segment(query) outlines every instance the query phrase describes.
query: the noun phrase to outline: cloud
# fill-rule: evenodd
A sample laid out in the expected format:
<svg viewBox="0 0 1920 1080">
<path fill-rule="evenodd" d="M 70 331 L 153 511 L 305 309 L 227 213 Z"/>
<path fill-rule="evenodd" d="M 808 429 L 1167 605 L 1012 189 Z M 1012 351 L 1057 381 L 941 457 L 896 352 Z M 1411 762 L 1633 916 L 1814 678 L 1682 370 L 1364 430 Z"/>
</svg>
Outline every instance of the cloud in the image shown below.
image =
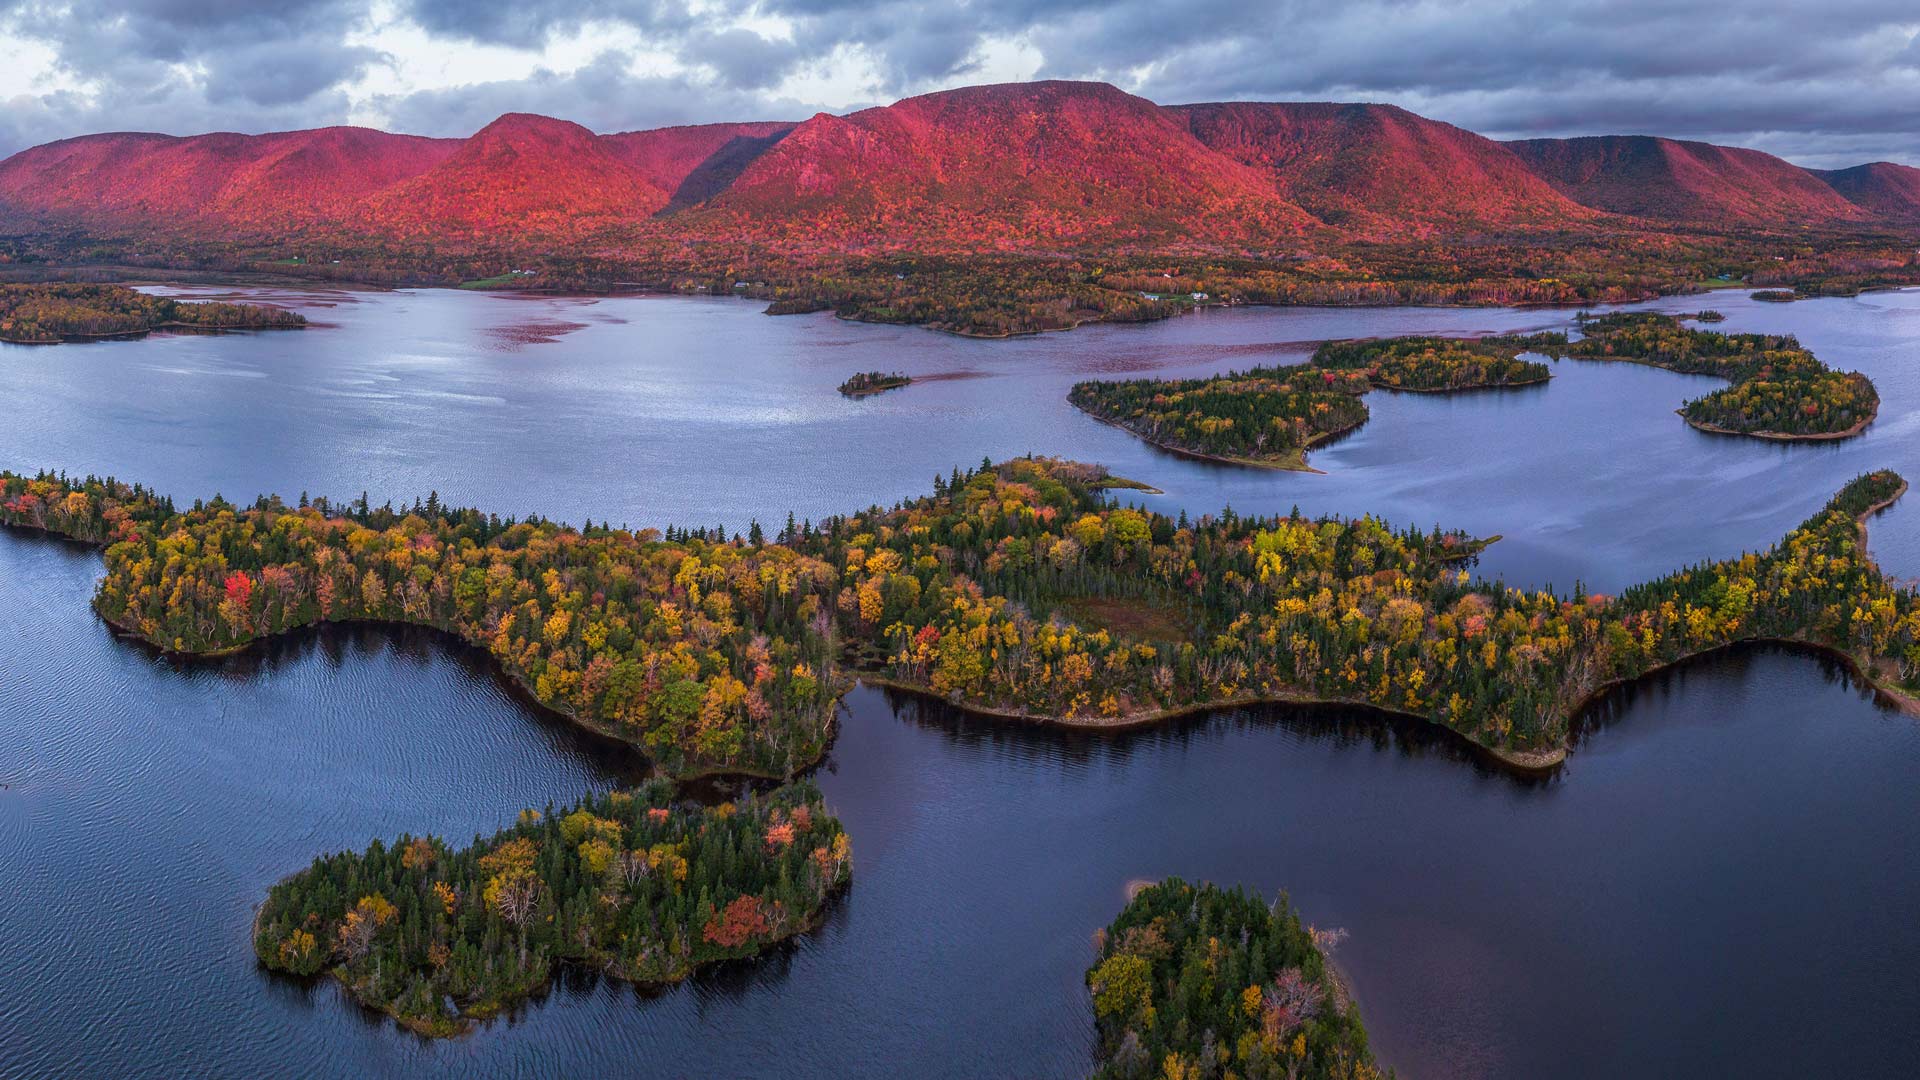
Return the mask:
<svg viewBox="0 0 1920 1080">
<path fill-rule="evenodd" d="M 314 125 L 358 118 L 428 134 L 462 134 L 509 110 L 547 111 L 604 130 L 673 122 L 805 115 L 822 106 L 839 109 L 989 78 L 1101 78 L 1162 102 L 1231 99 L 1388 101 L 1498 137 L 1644 131 L 1759 146 L 1811 165 L 1836 165 L 1873 157 L 1920 162 L 1920 18 L 1909 0 L 1746 0 L 1736 5 L 1700 0 L 1283 0 L 1253 6 L 1238 0 L 541 0 L 501 4 L 438 0 L 0 0 L 0 34 L 51 50 L 55 63 L 0 115 L 0 153 L 40 139 L 137 124 L 176 132 Z"/>
<path fill-rule="evenodd" d="M 772 40 L 752 30 L 737 27 L 717 32 L 700 32 L 689 37 L 682 55 L 686 60 L 704 65 L 713 70 L 722 84 L 732 88 L 758 90 L 778 85 L 805 57 L 801 46 L 796 42 Z"/>
<path fill-rule="evenodd" d="M 692 28 L 697 20 L 685 0 L 519 0 L 505 3 L 475 2 L 471 0 L 408 0 L 400 10 L 427 31 L 450 40 L 461 40 L 533 49 L 545 44 L 550 37 L 598 23 L 618 23 L 653 33 L 683 32 Z"/>
<path fill-rule="evenodd" d="M 236 104 L 273 107 L 299 104 L 339 84 L 358 79 L 369 66 L 380 61 L 382 55 L 369 47 L 347 45 L 335 39 L 321 38 L 291 42 L 253 43 L 226 50 L 208 59 L 204 87 L 208 101 L 217 105 Z"/>
<path fill-rule="evenodd" d="M 561 74 L 543 70 L 521 79 L 502 80 L 441 90 L 420 91 L 379 100 L 380 109 L 391 117 L 394 130 L 433 135 L 467 135 L 507 111 L 527 111 L 566 118 L 603 132 L 720 121 L 802 119 L 820 110 L 820 106 L 748 91 L 723 91 L 690 76 L 635 75 L 625 54 L 609 50 L 575 72 Z"/>
</svg>

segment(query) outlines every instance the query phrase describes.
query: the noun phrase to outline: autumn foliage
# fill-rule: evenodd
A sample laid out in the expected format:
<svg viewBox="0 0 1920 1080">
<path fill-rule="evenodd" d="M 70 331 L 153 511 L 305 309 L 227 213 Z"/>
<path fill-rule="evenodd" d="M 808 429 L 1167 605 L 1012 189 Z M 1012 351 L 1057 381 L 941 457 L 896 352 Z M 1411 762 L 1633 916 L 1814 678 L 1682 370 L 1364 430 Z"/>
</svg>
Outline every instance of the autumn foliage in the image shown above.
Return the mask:
<svg viewBox="0 0 1920 1080">
<path fill-rule="evenodd" d="M 1091 415 L 1123 427 L 1154 444 L 1181 453 L 1248 464 L 1288 468 L 1304 468 L 1304 451 L 1315 443 L 1360 426 L 1370 415 L 1360 396 L 1377 387 L 1424 392 L 1449 392 L 1523 385 L 1544 381 L 1551 376 L 1545 364 L 1518 358 L 1523 347 L 1547 348 L 1546 343 L 1504 339 L 1401 338 L 1328 343 L 1320 347 L 1306 365 L 1265 367 L 1215 377 L 1174 380 L 1085 381 L 1072 387 L 1068 401 Z"/>
<path fill-rule="evenodd" d="M 1484 546 L 1459 532 L 1394 529 L 1374 519 L 1221 516 L 1181 521 L 1116 503 L 1102 468 L 1048 459 L 1020 459 L 938 479 L 930 496 L 753 539 L 569 529 L 543 522 L 503 523 L 468 510 L 290 509 L 270 499 L 244 510 L 218 501 L 179 514 L 167 501 L 118 482 L 0 474 L 0 520 L 111 545 L 95 606 L 108 621 L 181 652 L 208 652 L 293 627 L 349 618 L 438 625 L 481 643 L 552 708 L 639 743 L 680 774 L 716 769 L 789 774 L 825 751 L 836 697 L 849 672 L 870 671 L 966 705 L 1021 715 L 1100 722 L 1211 704 L 1280 698 L 1362 703 L 1424 717 L 1491 747 L 1518 752 L 1559 750 L 1573 712 L 1603 686 L 1735 641 L 1786 638 L 1841 652 L 1883 686 L 1913 686 L 1920 671 L 1920 602 L 1867 557 L 1855 518 L 1905 490 L 1893 472 L 1865 474 L 1771 549 L 1688 568 L 1609 598 L 1518 589 L 1475 578 L 1459 564 Z M 251 580 L 243 607 L 225 583 L 238 572 Z M 1128 631 L 1151 622 L 1184 627 L 1173 636 Z M 1154 613 L 1104 626 L 1101 611 Z"/>
<path fill-rule="evenodd" d="M 850 879 L 850 843 L 839 822 L 825 812 L 816 789 L 803 783 L 711 808 L 675 803 L 672 784 L 657 782 L 633 791 L 600 795 L 572 806 L 525 812 L 514 827 L 461 848 L 434 837 L 416 837 L 323 857 L 270 890 L 256 922 L 254 951 L 265 966 L 299 975 L 332 972 L 359 1001 L 426 1035 L 448 1035 L 511 1007 L 542 989 L 560 963 L 583 964 L 617 978 L 652 984 L 676 981 L 711 962 L 749 956 L 816 923 L 824 904 Z M 760 842 L 763 832 L 786 829 L 790 842 L 774 847 Z"/>
<path fill-rule="evenodd" d="M 49 344 L 69 339 L 134 335 L 169 327 L 204 330 L 301 328 L 307 323 L 303 315 L 263 305 L 181 300 L 151 295 L 120 286 L 84 284 L 0 284 L 0 340 L 29 344 Z"/>
<path fill-rule="evenodd" d="M 1581 337 L 1565 347 L 1568 355 L 1591 360 L 1630 360 L 1684 373 L 1715 375 L 1729 380 L 1733 385 L 1686 402 L 1680 412 L 1690 424 L 1714 430 L 1779 438 L 1827 437 L 1852 433 L 1876 415 L 1879 399 L 1873 383 L 1863 374 L 1831 370 L 1790 335 L 1730 334 L 1688 328 L 1680 318 L 1657 313 L 1617 312 L 1596 317 L 1580 316 Z"/>
<path fill-rule="evenodd" d="M 1379 1077 L 1358 1012 L 1341 989 L 1315 933 L 1302 925 L 1284 894 L 1270 905 L 1243 891 L 1171 878 L 1140 890 L 1112 924 L 1096 935 L 1097 957 L 1087 975 L 1099 1036 L 1098 1062 L 1092 1075 L 1100 1080 L 1133 1080 L 1159 1076 L 1198 1080 L 1229 1076 L 1252 1080 L 1363 1079 Z"/>
</svg>

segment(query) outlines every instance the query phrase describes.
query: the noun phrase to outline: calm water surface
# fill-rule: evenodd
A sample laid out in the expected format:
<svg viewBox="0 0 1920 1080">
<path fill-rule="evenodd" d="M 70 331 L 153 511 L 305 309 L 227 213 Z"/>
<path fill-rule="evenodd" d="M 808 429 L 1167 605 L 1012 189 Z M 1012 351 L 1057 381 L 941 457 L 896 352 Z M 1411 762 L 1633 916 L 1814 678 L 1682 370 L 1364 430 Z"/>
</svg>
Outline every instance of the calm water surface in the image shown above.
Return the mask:
<svg viewBox="0 0 1920 1080">
<path fill-rule="evenodd" d="M 984 722 L 866 689 L 850 695 L 842 734 L 818 779 L 856 839 L 857 883 L 824 929 L 780 953 L 653 996 L 585 977 L 467 1039 L 426 1043 L 316 986 L 258 972 L 245 937 L 254 901 L 313 854 L 419 829 L 461 837 L 506 823 L 519 808 L 635 780 L 645 763 L 528 708 L 474 654 L 429 635 L 342 631 L 300 636 L 219 664 L 176 665 L 111 637 L 86 609 L 98 555 L 68 544 L 0 534 L 0 913 L 0 1075 L 1078 1075 L 1091 1060 L 1092 1024 L 1081 981 L 1092 931 L 1119 910 L 1127 881 L 1172 873 L 1289 891 L 1310 918 L 1352 931 L 1340 952 L 1382 1056 L 1406 1075 L 1904 1074 L 1920 1051 L 1920 936 L 1908 909 L 1920 889 L 1920 826 L 1907 806 L 1920 768 L 1920 725 L 1874 704 L 1817 659 L 1776 649 L 1730 653 L 1645 684 L 1609 703 L 1558 776 L 1540 783 L 1489 771 L 1448 739 L 1337 711 L 1243 712 L 1107 739 Z M 1451 398 L 1374 393 L 1369 425 L 1312 458 L 1325 475 L 1277 474 L 1188 463 L 1078 415 L 1062 401 L 1073 380 L 1115 374 L 1202 373 L 1299 356 L 1319 337 L 1558 327 L 1561 311 L 1244 310 L 1007 342 L 976 342 L 813 317 L 773 320 L 733 301 L 523 299 L 425 292 L 274 294 L 325 325 L 298 334 L 185 337 L 40 350 L 0 347 L 0 466 L 110 472 L 186 497 L 273 491 L 410 499 L 427 491 L 495 510 L 645 523 L 778 522 L 921 493 L 935 472 L 1030 450 L 1096 460 L 1167 489 L 1157 509 L 1366 512 L 1505 535 L 1481 567 L 1514 581 L 1618 587 L 1685 562 L 1767 545 L 1857 471 L 1889 464 L 1919 478 L 1920 294 L 1773 306 L 1715 297 L 1733 329 L 1791 330 L 1830 363 L 1872 375 L 1885 403 L 1866 436 L 1839 446 L 1781 446 L 1693 433 L 1671 409 L 1715 384 L 1644 368 L 1563 361 L 1548 387 Z M 1896 573 L 1920 573 L 1920 510 L 1900 505 L 1874 523 L 1874 551 Z M 876 367 L 925 378 L 906 390 L 850 403 L 832 390 L 847 374 Z"/>
</svg>

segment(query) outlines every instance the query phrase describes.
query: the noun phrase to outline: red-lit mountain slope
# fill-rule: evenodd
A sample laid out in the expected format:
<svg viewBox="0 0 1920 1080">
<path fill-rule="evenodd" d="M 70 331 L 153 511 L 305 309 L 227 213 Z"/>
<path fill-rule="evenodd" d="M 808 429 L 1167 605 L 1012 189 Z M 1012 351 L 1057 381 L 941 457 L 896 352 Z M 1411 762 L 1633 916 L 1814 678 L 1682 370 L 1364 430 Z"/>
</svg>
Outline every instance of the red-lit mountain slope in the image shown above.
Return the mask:
<svg viewBox="0 0 1920 1080">
<path fill-rule="evenodd" d="M 1269 175 L 1281 194 L 1330 223 L 1368 234 L 1563 228 L 1590 221 L 1599 215 L 1565 197 L 1536 175 L 1509 148 L 1476 134 L 1387 105 L 1324 103 L 1233 103 L 1196 104 L 1172 107 L 1202 144 Z"/>
<path fill-rule="evenodd" d="M 1839 170 L 1815 171 L 1816 175 L 1854 204 L 1881 219 L 1908 222 L 1920 219 L 1920 169 L 1888 162 L 1876 162 Z"/>
<path fill-rule="evenodd" d="M 0 163 L 0 205 L 36 212 L 184 223 L 207 220 L 236 225 L 271 227 L 289 220 L 333 220 L 366 195 L 426 171 L 456 152 L 461 142 L 392 134 L 361 128 L 338 127 L 250 136 L 223 132 L 185 138 L 132 132 L 87 136 L 34 147 Z"/>
<path fill-rule="evenodd" d="M 820 114 L 800 125 L 752 164 L 710 204 L 717 215 L 754 233 L 792 240 L 830 240 L 880 246 L 1038 248 L 1087 242 L 1184 241 L 1283 246 L 1319 223 L 1276 193 L 1263 175 L 1198 143 L 1175 114 L 1103 83 L 1041 82 L 977 87 L 932 94 L 842 117 Z"/>
<path fill-rule="evenodd" d="M 129 236 L 162 231 L 215 242 L 272 240 L 292 230 L 349 244 L 399 239 L 414 249 L 530 246 L 552 252 L 589 237 L 631 247 L 744 240 L 798 252 L 918 251 L 1221 250 L 1288 255 L 1339 240 L 1511 236 L 1666 220 L 1692 228 L 1794 228 L 1835 224 L 1920 224 L 1920 171 L 1885 163 L 1817 174 L 1755 151 L 1649 137 L 1600 137 L 1502 143 L 1386 105 L 1228 103 L 1162 107 L 1102 83 L 1041 82 L 956 89 L 842 116 L 821 114 L 803 123 L 713 124 L 598 136 L 569 121 L 509 113 L 467 139 L 428 139 L 355 128 L 181 137 L 133 133 L 86 136 L 28 149 L 0 163 L 0 228 L 32 228 L 45 220 Z"/>
<path fill-rule="evenodd" d="M 639 171 L 649 182 L 671 195 L 670 209 L 702 202 L 725 190 L 743 170 L 795 128 L 793 122 L 760 122 L 756 123 L 722 123 L 632 131 L 602 136 L 600 140 L 609 152 Z"/>
<path fill-rule="evenodd" d="M 1596 136 L 1567 139 L 1534 139 L 1506 143 L 1550 184 L 1573 200 L 1593 208 L 1652 219 L 1696 224 L 1795 227 L 1864 219 L 1867 215 L 1812 173 L 1776 157 L 1754 150 L 1647 136 Z"/>
<path fill-rule="evenodd" d="M 359 207 L 354 223 L 387 234 L 413 239 L 429 239 L 451 233 L 556 238 L 583 236 L 609 226 L 643 220 L 666 205 L 670 194 L 579 124 L 528 114 L 505 114 L 466 140 L 453 155 L 430 170 L 375 194 Z"/>
</svg>

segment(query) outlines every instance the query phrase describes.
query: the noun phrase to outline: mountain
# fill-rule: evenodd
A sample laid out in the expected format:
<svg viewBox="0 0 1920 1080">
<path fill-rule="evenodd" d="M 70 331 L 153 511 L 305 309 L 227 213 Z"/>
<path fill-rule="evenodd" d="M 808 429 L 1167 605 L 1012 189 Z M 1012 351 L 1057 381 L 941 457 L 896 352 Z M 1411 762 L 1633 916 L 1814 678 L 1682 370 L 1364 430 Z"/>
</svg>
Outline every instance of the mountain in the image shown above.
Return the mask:
<svg viewBox="0 0 1920 1080">
<path fill-rule="evenodd" d="M 1253 103 L 1231 102 L 1171 106 L 1202 144 L 1269 176 L 1279 193 L 1329 223 L 1368 233 L 1403 233 L 1409 226 L 1428 231 L 1564 228 L 1592 220 L 1599 215 L 1567 198 L 1538 176 L 1513 151 L 1492 139 L 1388 105 L 1325 103 Z"/>
<path fill-rule="evenodd" d="M 233 224 L 271 226 L 289 220 L 332 219 L 369 194 L 426 171 L 458 150 L 459 141 L 390 134 L 363 128 L 335 127 L 252 136 L 228 133 L 183 137 L 138 133 L 117 133 L 80 137 L 31 148 L 0 163 L 0 204 L 41 211 L 99 216 L 114 220 L 215 220 Z"/>
<path fill-rule="evenodd" d="M 666 206 L 671 194 L 588 129 L 570 122 L 528 114 L 512 113 L 500 117 L 460 144 L 459 149 L 432 169 L 375 193 L 356 210 L 354 222 L 385 234 L 426 238 L 463 232 L 546 238 L 579 237 L 606 227 L 643 220 Z"/>
<path fill-rule="evenodd" d="M 564 119 L 508 113 L 465 139 L 431 139 L 344 126 L 260 135 L 113 133 L 50 142 L 0 161 L 0 229 L 59 225 L 135 237 L 145 233 L 273 245 L 293 235 L 357 245 L 398 239 L 416 250 L 532 246 L 551 251 L 592 238 L 602 249 L 725 242 L 825 253 L 883 250 L 1049 252 L 1088 250 L 1297 254 L 1332 240 L 1522 237 L 1598 227 L 1785 228 L 1835 224 L 1920 225 L 1920 170 L 1884 163 L 1818 174 L 1756 151 L 1640 135 L 1499 142 L 1386 104 L 1212 103 L 1164 107 L 1102 83 L 1048 81 L 959 88 L 839 116 L 821 113 L 803 122 L 709 124 L 599 135 Z"/>
<path fill-rule="evenodd" d="M 1287 240 L 1319 227 L 1315 219 L 1276 193 L 1265 175 L 1202 146 L 1177 115 L 1107 84 L 1051 81 L 976 87 L 931 94 L 843 116 L 820 114 L 801 124 L 751 164 L 708 207 L 746 231 L 808 241 L 823 239 L 888 246 L 909 243 L 1013 249 L 1092 241 L 1222 241 L 1258 244 Z"/>
<path fill-rule="evenodd" d="M 1816 175 L 1851 202 L 1877 217 L 1894 221 L 1912 222 L 1920 219 L 1920 169 L 1888 162 L 1876 162 L 1839 170 L 1816 171 Z"/>
<path fill-rule="evenodd" d="M 1592 208 L 1657 220 L 1712 225 L 1757 225 L 1787 227 L 1861 220 L 1868 215 L 1811 172 L 1761 151 L 1649 136 L 1595 136 L 1565 139 L 1530 139 L 1506 144 L 1539 175 L 1572 200 Z"/>
<path fill-rule="evenodd" d="M 794 122 L 761 122 L 757 123 L 723 123 L 633 131 L 601 136 L 601 141 L 608 151 L 639 171 L 650 183 L 670 193 L 669 210 L 700 203 L 723 191 L 749 165 L 794 129 Z"/>
</svg>

